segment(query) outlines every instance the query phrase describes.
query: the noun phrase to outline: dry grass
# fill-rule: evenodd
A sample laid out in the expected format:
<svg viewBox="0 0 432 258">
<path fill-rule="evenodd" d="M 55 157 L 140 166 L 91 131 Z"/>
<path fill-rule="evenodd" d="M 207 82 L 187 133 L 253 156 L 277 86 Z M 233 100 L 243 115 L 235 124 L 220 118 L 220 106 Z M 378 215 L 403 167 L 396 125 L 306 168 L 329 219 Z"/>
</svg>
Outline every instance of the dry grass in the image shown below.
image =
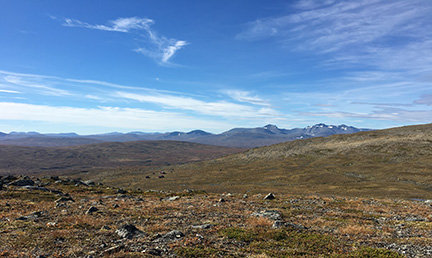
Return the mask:
<svg viewBox="0 0 432 258">
<path fill-rule="evenodd" d="M 410 221 L 411 218 L 423 218 L 431 210 L 430 206 L 420 202 L 386 199 L 349 198 L 343 197 L 277 195 L 277 199 L 270 201 L 263 200 L 263 195 L 250 195 L 246 199 L 240 194 L 211 194 L 199 192 L 136 192 L 123 195 L 116 195 L 116 189 L 103 187 L 87 187 L 49 183 L 47 187 L 70 193 L 76 200 L 56 209 L 54 201 L 49 201 L 43 192 L 24 190 L 11 187 L 4 191 L 0 191 L 0 231 L 2 235 L 0 242 L 0 257 L 25 257 L 39 255 L 48 255 L 52 257 L 83 257 L 87 255 L 117 257 L 150 257 L 149 250 L 160 248 L 163 255 L 176 254 L 180 257 L 324 257 L 357 257 L 374 254 L 370 257 L 398 257 L 394 252 L 389 256 L 374 247 L 385 247 L 391 244 L 425 246 L 432 237 L 430 221 Z M 276 210 L 281 212 L 285 221 L 310 228 L 305 230 L 289 227 L 278 229 L 272 229 L 273 220 L 263 217 L 254 217 L 250 214 L 260 210 Z M 125 223 L 132 223 L 147 235 L 128 240 L 120 238 L 114 231 Z M 173 230 L 179 230 L 186 235 L 179 240 L 163 243 L 154 241 L 159 236 Z M 42 216 L 23 220 L 16 219 L 36 211 L 42 211 Z M 92 214 L 84 214 L 89 206 L 95 206 L 100 210 Z M 181 197 L 174 201 L 163 200 L 175 194 Z M 191 227 L 210 223 L 210 228 L 204 229 Z M 103 225 L 110 228 L 101 230 Z M 362 249 L 366 245 L 372 249 Z M 106 253 L 109 248 L 114 248 L 110 252 Z M 226 202 L 219 202 L 222 197 Z"/>
</svg>

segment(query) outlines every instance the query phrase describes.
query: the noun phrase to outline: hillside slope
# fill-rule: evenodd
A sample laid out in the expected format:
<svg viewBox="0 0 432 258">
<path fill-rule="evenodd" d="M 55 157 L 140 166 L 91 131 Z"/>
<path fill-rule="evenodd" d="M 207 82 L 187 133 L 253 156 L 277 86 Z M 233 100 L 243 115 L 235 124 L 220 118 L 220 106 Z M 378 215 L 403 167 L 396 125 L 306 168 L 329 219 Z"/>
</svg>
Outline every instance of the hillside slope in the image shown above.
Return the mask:
<svg viewBox="0 0 432 258">
<path fill-rule="evenodd" d="M 290 193 L 304 193 L 333 194 L 357 196 L 370 196 L 416 198 L 432 199 L 432 124 L 412 126 L 376 131 L 363 132 L 347 135 L 335 135 L 324 138 L 314 138 L 273 145 L 254 149 L 214 160 L 172 167 L 169 174 L 162 180 L 155 178 L 149 180 L 144 177 L 155 172 L 150 169 L 122 171 L 122 178 L 111 178 L 105 173 L 94 174 L 89 176 L 97 180 L 103 180 L 115 185 L 155 189 L 176 189 L 193 188 L 211 191 L 232 191 L 243 192 L 270 191 Z"/>
<path fill-rule="evenodd" d="M 0 174 L 15 174 L 20 173 L 25 174 L 45 172 L 61 172 L 86 171 L 98 168 L 110 168 L 144 166 L 158 166 L 191 162 L 212 159 L 225 155 L 243 151 L 243 149 L 238 149 L 205 145 L 193 143 L 170 141 L 140 141 L 138 142 L 123 142 L 103 143 L 57 148 L 12 146 L 4 145 L 0 145 Z"/>
</svg>

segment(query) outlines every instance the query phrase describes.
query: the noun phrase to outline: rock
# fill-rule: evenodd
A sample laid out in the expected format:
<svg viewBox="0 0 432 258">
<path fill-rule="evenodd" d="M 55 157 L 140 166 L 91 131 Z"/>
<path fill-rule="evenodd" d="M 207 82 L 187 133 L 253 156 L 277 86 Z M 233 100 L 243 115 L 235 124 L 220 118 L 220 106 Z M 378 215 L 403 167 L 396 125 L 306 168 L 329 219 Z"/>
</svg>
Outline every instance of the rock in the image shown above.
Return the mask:
<svg viewBox="0 0 432 258">
<path fill-rule="evenodd" d="M 117 192 L 119 194 L 125 194 L 128 192 L 123 189 L 118 189 Z"/>
<path fill-rule="evenodd" d="M 72 202 L 76 202 L 70 197 L 68 197 L 64 196 L 54 201 L 57 203 L 70 202 L 68 201 Z"/>
<path fill-rule="evenodd" d="M 245 194 L 244 193 L 243 198 L 247 199 L 245 198 L 248 198 L 248 196 L 249 195 Z"/>
<path fill-rule="evenodd" d="M 25 185 L 27 186 L 23 186 L 22 188 L 32 190 L 38 190 L 46 192 L 49 192 L 50 190 L 44 187 L 35 186 Z"/>
<path fill-rule="evenodd" d="M 265 211 L 256 212 L 252 213 L 251 216 L 260 217 L 265 217 L 275 221 L 279 221 L 282 220 L 282 216 L 281 213 L 275 210 L 263 210 Z"/>
<path fill-rule="evenodd" d="M 225 202 L 227 201 L 223 198 L 221 198 L 217 201 L 221 203 Z"/>
<path fill-rule="evenodd" d="M 108 226 L 104 225 L 105 226 L 102 226 L 100 230 L 103 230 L 101 231 L 106 230 L 110 230 L 112 229 Z"/>
<path fill-rule="evenodd" d="M 192 228 L 199 229 L 209 229 L 213 227 L 213 225 L 211 224 L 205 224 L 201 225 L 193 225 Z"/>
<path fill-rule="evenodd" d="M 271 193 L 267 194 L 264 198 L 264 200 L 271 200 L 275 199 L 275 197 L 273 193 Z"/>
<path fill-rule="evenodd" d="M 17 220 L 21 220 L 36 219 L 42 216 L 43 212 L 41 211 L 35 211 L 37 212 L 33 212 L 28 215 L 24 216 L 22 216 L 15 219 Z"/>
<path fill-rule="evenodd" d="M 93 206 L 92 206 L 84 213 L 87 214 L 91 214 L 99 210 L 99 209 Z"/>
<path fill-rule="evenodd" d="M 10 183 L 9 184 L 9 185 L 16 186 L 34 186 L 35 184 L 35 182 L 33 180 L 29 179 L 19 179 Z"/>
<path fill-rule="evenodd" d="M 162 252 L 160 249 L 151 248 L 149 249 L 147 251 L 147 249 L 143 251 L 143 253 L 147 253 L 151 255 L 157 256 L 161 256 Z"/>
<path fill-rule="evenodd" d="M 113 206 L 113 210 L 114 209 L 121 207 L 117 204 L 113 204 L 112 208 Z"/>
<path fill-rule="evenodd" d="M 118 229 L 117 228 L 116 233 L 122 238 L 132 239 L 133 237 L 138 236 L 144 236 L 145 234 L 145 233 L 136 228 L 133 224 L 125 224 Z"/>
<path fill-rule="evenodd" d="M 180 196 L 172 196 L 174 197 L 170 197 L 161 199 L 163 201 L 175 201 L 181 198 Z"/>
<path fill-rule="evenodd" d="M 88 181 L 84 181 L 83 183 L 88 186 L 95 186 L 95 182 L 91 180 L 86 180 Z"/>
<path fill-rule="evenodd" d="M 160 242 L 161 240 L 162 242 L 173 241 L 178 240 L 184 237 L 185 236 L 181 231 L 177 230 L 173 230 L 163 235 L 159 238 L 154 241 Z"/>
</svg>

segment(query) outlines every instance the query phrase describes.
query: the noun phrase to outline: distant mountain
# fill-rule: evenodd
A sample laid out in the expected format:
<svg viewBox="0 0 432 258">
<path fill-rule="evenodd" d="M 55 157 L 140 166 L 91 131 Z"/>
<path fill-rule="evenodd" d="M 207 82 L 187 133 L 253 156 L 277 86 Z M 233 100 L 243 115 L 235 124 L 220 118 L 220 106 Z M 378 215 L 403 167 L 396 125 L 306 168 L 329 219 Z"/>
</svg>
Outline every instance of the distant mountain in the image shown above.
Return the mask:
<svg viewBox="0 0 432 258">
<path fill-rule="evenodd" d="M 235 128 L 219 134 L 214 134 L 200 130 L 195 130 L 188 132 L 182 132 L 178 131 L 163 133 L 150 133 L 138 132 L 120 133 L 116 132 L 104 134 L 80 136 L 74 133 L 58 134 L 41 134 L 33 132 L 27 133 L 14 133 L 0 135 L 0 144 L 31 146 L 43 146 L 58 147 L 105 142 L 153 141 L 158 140 L 182 141 L 230 147 L 249 148 L 259 147 L 284 142 L 315 137 L 324 137 L 336 134 L 347 134 L 371 130 L 369 129 L 361 129 L 345 125 L 327 125 L 322 123 L 304 128 L 284 129 L 279 128 L 275 125 L 269 124 L 263 127 L 251 128 Z"/>
</svg>

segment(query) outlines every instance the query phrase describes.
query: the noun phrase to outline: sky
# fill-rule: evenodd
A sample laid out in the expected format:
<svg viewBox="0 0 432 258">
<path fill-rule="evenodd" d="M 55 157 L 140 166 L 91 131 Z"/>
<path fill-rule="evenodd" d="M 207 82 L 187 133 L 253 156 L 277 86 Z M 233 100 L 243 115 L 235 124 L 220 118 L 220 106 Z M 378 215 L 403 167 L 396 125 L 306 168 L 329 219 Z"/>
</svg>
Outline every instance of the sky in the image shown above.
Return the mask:
<svg viewBox="0 0 432 258">
<path fill-rule="evenodd" d="M 289 1 L 273 0 L 181 0 L 92 0 L 59 1 L 55 0 L 0 0 L 0 132 L 18 131 L 23 132 L 59 133 L 74 132 L 81 134 L 136 131 L 151 132 L 187 131 L 198 129 L 218 133 L 237 127 L 258 127 L 273 123 L 281 128 L 300 128 L 320 123 L 378 129 L 432 122 L 432 0 L 360 0 L 356 1 L 312 0 Z"/>
</svg>

